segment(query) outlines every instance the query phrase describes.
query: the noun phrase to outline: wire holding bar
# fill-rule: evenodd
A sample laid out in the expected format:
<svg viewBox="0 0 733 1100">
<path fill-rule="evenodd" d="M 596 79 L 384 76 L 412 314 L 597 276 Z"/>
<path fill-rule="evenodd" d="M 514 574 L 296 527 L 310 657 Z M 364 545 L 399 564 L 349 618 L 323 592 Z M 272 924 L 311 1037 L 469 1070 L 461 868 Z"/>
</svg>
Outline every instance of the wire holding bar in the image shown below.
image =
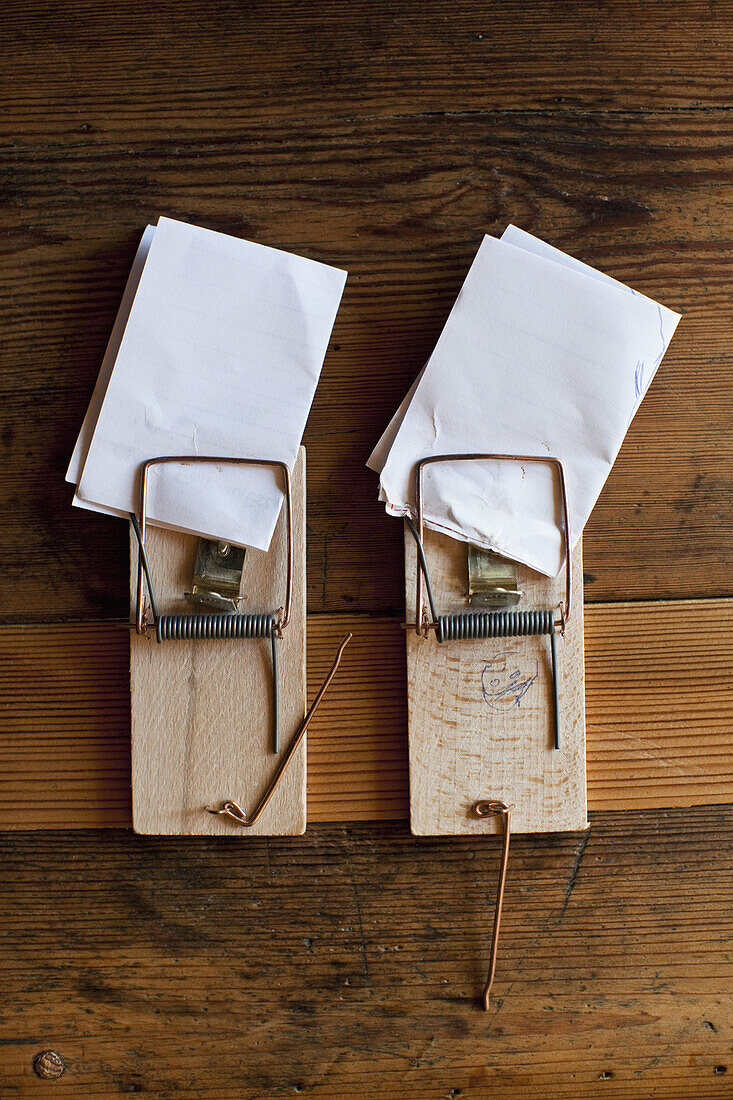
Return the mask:
<svg viewBox="0 0 733 1100">
<path fill-rule="evenodd" d="M 209 813 L 219 816 L 225 816 L 240 826 L 248 828 L 256 824 L 278 787 L 285 771 L 298 748 L 338 668 L 344 651 L 353 636 L 350 631 L 341 642 L 330 670 L 279 764 L 269 785 L 252 813 L 248 816 L 235 800 L 226 800 L 220 808 L 206 807 Z"/>
<path fill-rule="evenodd" d="M 269 638 L 271 646 L 273 728 L 272 733 L 272 752 L 279 753 L 280 744 L 278 648 L 277 620 L 275 614 L 241 614 L 237 613 L 159 615 L 146 551 L 141 539 L 140 525 L 136 516 L 131 512 L 130 517 L 138 541 L 139 551 L 145 573 L 149 599 L 155 618 L 151 625 L 155 630 L 156 642 L 188 640 L 219 640 L 237 638 Z"/>
<path fill-rule="evenodd" d="M 521 456 L 485 453 L 433 455 L 420 461 L 416 465 L 415 495 L 417 525 L 406 515 L 406 523 L 416 542 L 419 565 L 416 572 L 415 632 L 424 637 L 434 629 L 438 642 L 497 637 L 514 637 L 543 634 L 550 635 L 552 687 L 553 748 L 559 750 L 559 685 L 555 628 L 563 634 L 571 612 L 572 583 L 571 564 L 571 541 L 566 484 L 563 466 L 560 460 L 550 456 Z M 557 472 L 562 504 L 565 559 L 565 602 L 560 604 L 558 621 L 551 610 L 535 610 L 515 612 L 467 612 L 444 615 L 439 614 L 432 589 L 424 546 L 423 471 L 427 465 L 460 461 L 492 461 L 534 463 L 550 465 Z M 432 618 L 428 619 L 424 604 L 423 581 Z"/>
<path fill-rule="evenodd" d="M 554 613 L 550 610 L 511 612 L 469 612 L 446 615 L 438 614 L 427 569 L 426 556 L 418 530 L 410 518 L 406 516 L 406 523 L 415 540 L 419 562 L 418 573 L 424 573 L 427 593 L 433 619 L 428 627 L 435 630 L 437 642 L 500 637 L 513 637 L 546 634 L 550 636 L 553 730 L 553 749 L 558 750 L 560 746 L 559 733 L 559 684 Z"/>
</svg>

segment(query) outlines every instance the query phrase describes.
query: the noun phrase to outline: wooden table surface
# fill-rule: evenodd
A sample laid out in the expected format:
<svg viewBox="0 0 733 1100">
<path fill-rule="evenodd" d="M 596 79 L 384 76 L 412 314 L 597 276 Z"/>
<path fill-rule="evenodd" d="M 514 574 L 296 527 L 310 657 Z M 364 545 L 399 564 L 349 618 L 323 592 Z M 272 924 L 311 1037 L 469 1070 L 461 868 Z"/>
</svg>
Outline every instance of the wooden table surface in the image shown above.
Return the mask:
<svg viewBox="0 0 733 1100">
<path fill-rule="evenodd" d="M 265 1098 L 300 1094 L 316 1098 L 701 1098 L 733 1095 L 731 995 L 733 739 L 732 405 L 733 221 L 732 9 L 716 2 L 493 3 L 482 0 L 243 2 L 236 0 L 131 0 L 129 4 L 10 2 L 3 17 L 0 398 L 2 599 L 0 603 L 0 932 L 3 1002 L 0 1012 L 0 1096 Z M 129 701 L 127 693 L 127 531 L 122 523 L 73 510 L 63 477 L 142 228 L 163 213 L 347 267 L 349 278 L 307 430 L 309 679 L 314 686 L 345 626 L 356 638 L 309 741 L 309 830 L 303 839 L 184 840 L 136 837 L 129 830 Z M 518 838 L 513 845 L 493 1010 L 478 1010 L 499 856 L 497 841 L 411 839 L 407 823 L 401 524 L 385 518 L 365 458 L 433 346 L 482 236 L 513 222 L 684 313 L 680 326 L 585 531 L 590 833 Z M 38 1077 L 33 1061 L 42 1050 L 57 1051 L 66 1069 L 57 1081 Z"/>
</svg>

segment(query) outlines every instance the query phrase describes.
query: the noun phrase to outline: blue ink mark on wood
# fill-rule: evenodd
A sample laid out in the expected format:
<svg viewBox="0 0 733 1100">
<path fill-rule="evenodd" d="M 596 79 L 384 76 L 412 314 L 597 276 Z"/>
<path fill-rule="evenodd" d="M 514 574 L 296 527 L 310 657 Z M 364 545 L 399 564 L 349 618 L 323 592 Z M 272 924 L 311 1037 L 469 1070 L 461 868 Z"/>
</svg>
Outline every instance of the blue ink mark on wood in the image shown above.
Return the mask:
<svg viewBox="0 0 733 1100">
<path fill-rule="evenodd" d="M 496 711 L 508 711 L 515 707 L 520 708 L 522 700 L 538 678 L 539 672 L 536 664 L 533 675 L 525 673 L 515 666 L 514 661 L 508 662 L 506 654 L 502 654 L 486 663 L 481 675 L 482 694 L 486 704 Z"/>
</svg>

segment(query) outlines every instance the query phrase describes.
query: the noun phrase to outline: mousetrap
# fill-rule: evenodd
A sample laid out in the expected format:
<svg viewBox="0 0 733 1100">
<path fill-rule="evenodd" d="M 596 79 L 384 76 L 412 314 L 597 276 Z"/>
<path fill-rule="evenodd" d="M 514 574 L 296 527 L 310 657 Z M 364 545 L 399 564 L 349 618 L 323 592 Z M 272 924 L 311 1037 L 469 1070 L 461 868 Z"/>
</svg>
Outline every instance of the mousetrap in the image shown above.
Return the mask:
<svg viewBox="0 0 733 1100">
<path fill-rule="evenodd" d="M 547 578 L 530 569 L 423 527 L 422 469 L 435 461 L 494 460 L 502 456 L 453 455 L 418 463 L 417 532 L 424 548 L 428 583 L 423 570 L 418 573 L 418 543 L 409 529 L 405 533 L 411 830 L 416 835 L 480 835 L 500 829 L 498 823 L 476 817 L 472 807 L 481 800 L 498 799 L 512 804 L 512 826 L 517 833 L 584 829 L 587 825 L 585 771 L 584 670 L 582 605 L 582 551 L 579 543 L 558 578 Z"/>
<path fill-rule="evenodd" d="M 132 748 L 133 828 L 142 834 L 277 835 L 302 834 L 306 825 L 306 746 L 303 734 L 325 686 L 305 720 L 305 450 L 301 447 L 291 476 L 284 463 L 253 462 L 278 468 L 285 499 L 269 551 L 246 550 L 145 524 L 144 486 L 140 518 L 133 517 L 131 536 L 131 604 L 134 615 L 130 659 Z M 146 464 L 143 485 L 149 468 L 169 462 L 248 461 L 166 457 Z"/>
<path fill-rule="evenodd" d="M 504 844 L 495 918 L 491 971 L 485 992 L 486 1005 L 494 965 L 509 842 L 509 819 L 513 832 L 527 833 L 582 830 L 587 827 L 585 749 L 582 551 L 580 540 L 571 553 L 563 468 L 556 459 L 483 454 L 434 456 L 416 464 L 416 522 L 405 520 L 406 621 L 411 832 L 418 836 L 503 834 Z M 563 572 L 550 579 L 521 565 L 424 527 L 424 469 L 434 462 L 464 462 L 495 461 L 549 462 L 557 471 L 563 505 L 562 525 L 567 553 Z"/>
</svg>

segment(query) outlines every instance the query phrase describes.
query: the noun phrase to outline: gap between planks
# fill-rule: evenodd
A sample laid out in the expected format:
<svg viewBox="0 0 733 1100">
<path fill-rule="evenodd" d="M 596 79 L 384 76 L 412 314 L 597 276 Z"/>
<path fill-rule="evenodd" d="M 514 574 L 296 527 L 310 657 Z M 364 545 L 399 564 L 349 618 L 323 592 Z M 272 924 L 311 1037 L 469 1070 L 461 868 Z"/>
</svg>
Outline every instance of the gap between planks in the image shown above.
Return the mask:
<svg viewBox="0 0 733 1100">
<path fill-rule="evenodd" d="M 643 809 L 733 802 L 733 599 L 586 605 L 585 611 L 588 802 L 591 810 Z M 0 829 L 130 826 L 130 801 L 128 632 L 116 624 L 83 625 L 0 627 Z M 312 698 L 346 629 L 355 637 L 308 737 L 308 822 L 404 819 L 408 814 L 404 633 L 397 618 L 339 615 L 314 615 L 308 618 L 308 699 Z"/>
</svg>

